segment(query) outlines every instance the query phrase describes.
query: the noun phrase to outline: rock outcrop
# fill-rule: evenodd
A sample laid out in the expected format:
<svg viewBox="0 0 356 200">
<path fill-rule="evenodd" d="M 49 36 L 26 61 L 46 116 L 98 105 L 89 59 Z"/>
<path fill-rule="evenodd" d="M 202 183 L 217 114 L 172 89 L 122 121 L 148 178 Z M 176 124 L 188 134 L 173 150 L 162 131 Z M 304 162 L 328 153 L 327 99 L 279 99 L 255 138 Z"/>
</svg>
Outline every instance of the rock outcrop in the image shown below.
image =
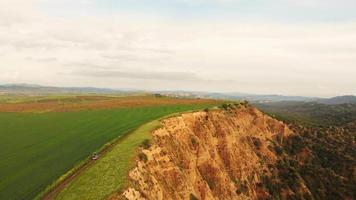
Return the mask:
<svg viewBox="0 0 356 200">
<path fill-rule="evenodd" d="M 282 144 L 287 137 L 293 133 L 286 125 L 264 114 L 255 108 L 244 104 L 231 106 L 221 109 L 183 114 L 177 117 L 168 118 L 161 121 L 162 127 L 154 131 L 152 145 L 147 149 L 142 149 L 142 157 L 138 159 L 136 167 L 129 174 L 133 185 L 121 195 L 130 200 L 139 200 L 143 199 L 156 200 L 177 200 L 240 199 L 268 199 L 272 196 L 262 185 L 262 178 L 271 175 L 270 167 L 275 165 L 278 155 L 275 149 L 275 144 Z"/>
</svg>

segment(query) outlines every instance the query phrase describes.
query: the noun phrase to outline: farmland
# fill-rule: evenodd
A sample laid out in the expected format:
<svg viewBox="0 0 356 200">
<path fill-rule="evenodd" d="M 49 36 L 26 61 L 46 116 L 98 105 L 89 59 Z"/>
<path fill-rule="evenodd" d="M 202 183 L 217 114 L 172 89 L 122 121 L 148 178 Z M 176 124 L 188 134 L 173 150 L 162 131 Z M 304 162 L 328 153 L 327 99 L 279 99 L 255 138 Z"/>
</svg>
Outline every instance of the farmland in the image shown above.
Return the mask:
<svg viewBox="0 0 356 200">
<path fill-rule="evenodd" d="M 60 95 L 62 96 L 24 96 L 26 97 L 12 96 L 3 97 L 3 103 L 1 103 L 1 95 L 0 98 L 0 112 L 65 112 L 72 111 L 91 110 L 106 109 L 136 107 L 148 106 L 171 105 L 207 104 L 216 102 L 212 100 L 194 99 L 179 99 L 164 97 L 155 98 L 151 95 L 135 96 L 125 96 L 121 97 L 115 96 L 66 96 Z"/>
<path fill-rule="evenodd" d="M 99 160 L 92 166 L 81 174 L 55 198 L 61 200 L 87 199 L 88 200 L 103 199 L 112 193 L 124 187 L 127 181 L 127 176 L 129 169 L 133 167 L 134 164 L 133 159 L 135 155 L 135 151 L 145 140 L 150 139 L 150 131 L 154 129 L 160 125 L 159 120 L 155 120 L 146 124 L 145 124 L 139 128 L 122 140 L 110 151 Z"/>
<path fill-rule="evenodd" d="M 157 98 L 149 96 L 142 97 L 100 97 L 95 98 L 71 97 L 44 101 L 12 103 L 0 103 L 0 199 L 32 199 L 62 175 L 102 147 L 106 143 L 135 129 L 143 124 L 166 115 L 173 113 L 195 109 L 199 109 L 220 103 L 212 100 L 197 100 L 165 98 Z"/>
</svg>

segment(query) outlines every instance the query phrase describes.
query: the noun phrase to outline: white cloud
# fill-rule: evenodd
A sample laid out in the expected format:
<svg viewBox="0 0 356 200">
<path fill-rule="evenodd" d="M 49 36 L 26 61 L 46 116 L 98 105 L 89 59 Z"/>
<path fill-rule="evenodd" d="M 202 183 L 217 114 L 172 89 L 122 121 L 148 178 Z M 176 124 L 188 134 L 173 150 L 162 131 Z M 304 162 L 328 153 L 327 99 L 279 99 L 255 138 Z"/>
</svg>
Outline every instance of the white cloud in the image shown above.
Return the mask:
<svg viewBox="0 0 356 200">
<path fill-rule="evenodd" d="M 263 2 L 269 2 L 270 4 L 277 3 L 305 6 L 312 6 L 331 5 L 339 5 L 344 6 L 341 4 L 346 4 L 350 5 L 355 3 L 354 0 L 276 0 L 273 2 L 266 0 L 258 0 L 254 2 L 257 4 Z M 229 4 L 238 3 L 248 2 L 250 0 L 176 0 L 178 1 L 190 3 L 213 3 L 211 2 L 220 3 L 225 3 Z"/>
<path fill-rule="evenodd" d="M 234 91 L 257 93 L 279 93 L 299 95 L 333 95 L 341 93 L 355 93 L 356 80 L 353 76 L 356 72 L 356 23 L 320 24 L 287 24 L 270 22 L 226 21 L 200 21 L 182 22 L 175 20 L 153 19 L 120 14 L 113 16 L 97 16 L 68 18 L 50 17 L 38 11 L 27 1 L 22 1 L 23 7 L 9 6 L 4 10 L 10 11 L 0 16 L 0 82 L 24 82 L 55 85 L 78 86 L 92 86 L 155 89 L 180 89 L 203 90 Z M 320 85 L 327 89 L 320 89 Z M 2 5 L 14 5 L 11 3 Z M 22 12 L 18 16 L 16 12 Z"/>
<path fill-rule="evenodd" d="M 293 5 L 306 6 L 310 6 L 314 7 L 321 6 L 329 6 L 327 7 L 334 6 L 347 6 L 356 5 L 354 0 L 287 0 L 287 2 Z"/>
</svg>

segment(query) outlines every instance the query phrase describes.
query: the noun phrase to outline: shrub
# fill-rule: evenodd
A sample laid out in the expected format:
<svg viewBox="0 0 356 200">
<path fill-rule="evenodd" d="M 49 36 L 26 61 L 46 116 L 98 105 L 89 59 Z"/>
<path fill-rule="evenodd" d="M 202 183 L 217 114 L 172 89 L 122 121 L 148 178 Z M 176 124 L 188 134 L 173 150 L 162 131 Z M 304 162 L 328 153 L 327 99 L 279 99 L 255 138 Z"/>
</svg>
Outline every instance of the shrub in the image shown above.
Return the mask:
<svg viewBox="0 0 356 200">
<path fill-rule="evenodd" d="M 149 139 L 146 139 L 142 142 L 141 147 L 144 147 L 142 148 L 147 149 L 151 147 L 151 143 Z"/>
<path fill-rule="evenodd" d="M 215 188 L 215 184 L 216 185 L 214 180 L 213 179 L 210 179 L 206 180 L 206 181 L 210 189 L 213 190 Z"/>
<path fill-rule="evenodd" d="M 247 193 L 248 191 L 248 186 L 247 188 L 246 184 L 240 184 L 238 188 L 237 187 L 236 192 L 238 195 L 242 193 Z"/>
<path fill-rule="evenodd" d="M 193 146 L 194 147 L 198 146 L 199 143 L 195 137 L 192 137 L 191 140 L 191 142 Z"/>
<path fill-rule="evenodd" d="M 278 156 L 282 155 L 283 151 L 283 148 L 277 145 L 276 146 L 275 144 L 274 149 Z"/>
<path fill-rule="evenodd" d="M 230 103 L 225 103 L 220 106 L 219 107 L 225 110 L 231 109 L 235 107 L 235 105 Z"/>
<path fill-rule="evenodd" d="M 195 195 L 191 193 L 189 199 L 192 200 L 199 200 Z"/>
<path fill-rule="evenodd" d="M 229 104 L 225 104 L 227 103 L 221 105 L 221 107 L 225 110 L 227 110 L 229 108 Z"/>
<path fill-rule="evenodd" d="M 262 143 L 259 138 L 257 138 L 253 137 L 252 140 L 253 138 L 253 143 L 256 148 L 259 149 L 261 148 L 262 144 Z"/>
<path fill-rule="evenodd" d="M 148 159 L 147 155 L 142 152 L 138 154 L 139 159 L 142 161 L 147 162 L 148 160 Z"/>
<path fill-rule="evenodd" d="M 242 182 L 238 179 L 233 179 L 233 181 L 235 184 L 236 185 L 240 185 L 241 183 Z"/>
</svg>

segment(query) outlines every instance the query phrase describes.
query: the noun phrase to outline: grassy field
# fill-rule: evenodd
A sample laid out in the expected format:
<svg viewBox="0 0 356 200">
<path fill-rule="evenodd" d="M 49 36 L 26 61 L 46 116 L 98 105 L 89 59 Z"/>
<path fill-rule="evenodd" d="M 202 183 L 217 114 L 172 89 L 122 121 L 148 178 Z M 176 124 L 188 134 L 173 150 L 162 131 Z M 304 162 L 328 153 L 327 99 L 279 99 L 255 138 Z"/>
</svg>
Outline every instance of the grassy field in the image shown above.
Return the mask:
<svg viewBox="0 0 356 200">
<path fill-rule="evenodd" d="M 99 149 L 106 143 L 118 137 L 135 129 L 145 123 L 169 114 L 184 111 L 205 107 L 213 103 L 202 103 L 196 102 L 192 104 L 136 106 L 138 107 L 107 109 L 101 110 L 86 110 L 66 112 L 22 113 L 8 113 L 0 112 L 0 199 L 32 199 L 49 185 L 70 169 Z"/>
<path fill-rule="evenodd" d="M 154 129 L 160 125 L 158 119 L 143 125 L 117 144 L 106 154 L 92 166 L 81 174 L 57 196 L 56 200 L 74 200 L 78 199 L 95 200 L 103 199 L 124 186 L 127 180 L 127 174 L 134 164 L 133 160 L 135 156 L 135 151 L 143 142 L 151 137 L 149 133 Z"/>
</svg>

